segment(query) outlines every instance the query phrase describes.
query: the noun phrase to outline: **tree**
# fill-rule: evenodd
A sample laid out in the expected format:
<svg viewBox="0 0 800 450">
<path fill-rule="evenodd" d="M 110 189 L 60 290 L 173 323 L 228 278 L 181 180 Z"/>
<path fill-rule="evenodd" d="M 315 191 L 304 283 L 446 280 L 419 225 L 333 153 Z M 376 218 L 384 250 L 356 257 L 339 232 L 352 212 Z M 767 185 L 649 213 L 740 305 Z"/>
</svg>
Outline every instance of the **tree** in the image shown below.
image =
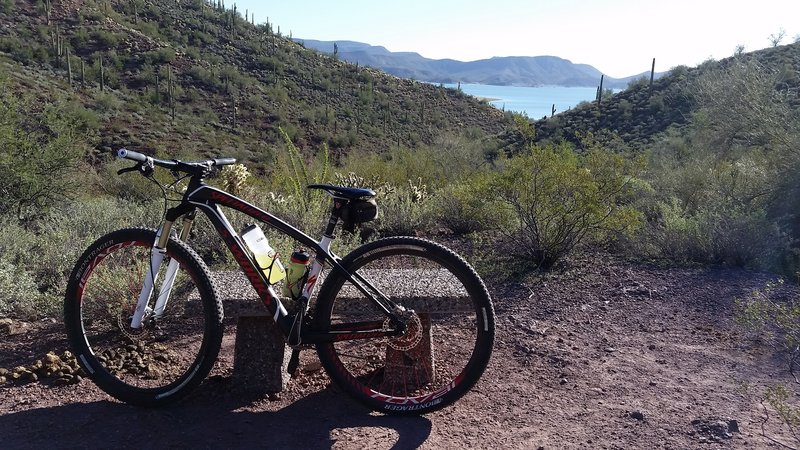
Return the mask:
<svg viewBox="0 0 800 450">
<path fill-rule="evenodd" d="M 81 148 L 72 115 L 65 112 L 63 105 L 59 101 L 47 102 L 38 101 L 32 97 L 15 93 L 15 89 L 7 89 L 8 83 L 0 73 L 0 216 L 7 217 L 12 215 L 23 224 L 27 224 L 32 220 L 46 213 L 48 209 L 60 201 L 73 195 L 78 187 L 74 169 L 80 160 Z"/>
<path fill-rule="evenodd" d="M 793 129 L 795 113 L 789 101 L 781 96 L 776 87 L 782 84 L 781 74 L 757 62 L 750 60 L 736 60 L 730 64 L 709 69 L 698 78 L 692 89 L 703 116 L 704 122 L 714 133 L 709 133 L 711 144 L 721 152 L 727 152 L 733 145 L 759 146 L 796 148 L 792 137 L 796 134 Z"/>
<path fill-rule="evenodd" d="M 779 32 L 770 35 L 768 39 L 770 43 L 773 48 L 778 46 L 785 37 L 786 35 L 786 30 L 782 28 L 777 31 Z"/>
</svg>

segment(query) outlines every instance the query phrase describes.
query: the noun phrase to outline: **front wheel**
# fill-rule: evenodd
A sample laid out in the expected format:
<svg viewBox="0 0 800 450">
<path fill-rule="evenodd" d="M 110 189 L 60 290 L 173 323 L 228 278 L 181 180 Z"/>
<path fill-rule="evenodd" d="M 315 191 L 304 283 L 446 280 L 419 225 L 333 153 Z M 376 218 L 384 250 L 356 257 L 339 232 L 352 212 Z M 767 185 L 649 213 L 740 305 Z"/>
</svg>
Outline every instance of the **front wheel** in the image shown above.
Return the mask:
<svg viewBox="0 0 800 450">
<path fill-rule="evenodd" d="M 199 256 L 184 243 L 171 238 L 166 249 L 167 256 L 157 277 L 143 325 L 139 328 L 131 328 L 131 319 L 150 264 L 151 253 L 156 234 L 153 229 L 120 229 L 99 239 L 88 248 L 77 263 L 70 277 L 65 297 L 64 318 L 67 334 L 77 360 L 89 377 L 104 391 L 123 402 L 145 406 L 159 406 L 181 398 L 205 378 L 215 362 L 223 337 L 222 307 L 208 269 Z M 168 304 L 161 315 L 152 310 L 156 300 L 163 287 L 169 261 L 177 261 L 179 265 L 172 284 Z"/>
<path fill-rule="evenodd" d="M 359 401 L 374 410 L 390 414 L 415 415 L 437 410 L 458 400 L 478 381 L 489 361 L 494 341 L 494 312 L 490 297 L 483 282 L 471 266 L 452 251 L 438 244 L 418 238 L 402 237 L 383 239 L 361 246 L 345 257 L 340 264 L 351 274 L 358 274 L 392 302 L 403 307 L 398 309 L 406 330 L 402 335 L 352 339 L 346 336 L 337 342 L 317 344 L 317 350 L 321 361 L 332 380 Z M 334 271 L 328 277 L 320 290 L 315 321 L 320 331 L 358 329 L 366 324 L 378 324 L 384 321 L 384 329 L 393 328 L 383 311 L 341 273 Z"/>
</svg>

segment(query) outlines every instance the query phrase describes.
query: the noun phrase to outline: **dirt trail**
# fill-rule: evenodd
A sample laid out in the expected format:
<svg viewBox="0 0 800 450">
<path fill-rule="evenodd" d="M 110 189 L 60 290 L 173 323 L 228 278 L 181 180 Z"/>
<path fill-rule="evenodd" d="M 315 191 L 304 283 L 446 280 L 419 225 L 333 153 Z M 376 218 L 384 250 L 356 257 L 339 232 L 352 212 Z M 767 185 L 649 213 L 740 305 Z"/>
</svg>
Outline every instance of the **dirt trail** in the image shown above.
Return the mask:
<svg viewBox="0 0 800 450">
<path fill-rule="evenodd" d="M 7 449 L 44 447 L 73 448 L 115 447 L 360 449 L 365 448 L 526 448 L 782 448 L 761 434 L 765 415 L 755 390 L 747 394 L 742 386 L 764 386 L 791 381 L 783 361 L 740 336 L 732 320 L 733 301 L 775 277 L 767 274 L 725 269 L 661 269 L 611 262 L 601 264 L 589 259 L 572 262 L 569 270 L 529 284 L 492 286 L 497 313 L 497 342 L 492 361 L 480 384 L 456 405 L 420 418 L 395 418 L 372 414 L 329 385 L 322 371 L 310 371 L 292 382 L 279 401 L 252 398 L 230 381 L 231 350 L 223 349 L 218 367 L 193 395 L 171 408 L 153 410 L 135 408 L 113 401 L 87 381 L 74 385 L 56 386 L 49 380 L 26 384 L 8 383 L 0 388 L 0 447 Z M 0 368 L 29 364 L 51 350 L 60 352 L 67 348 L 60 322 L 46 321 L 23 325 L 17 322 L 0 334 Z M 772 414 L 763 427 L 770 438 L 795 445 L 791 434 Z"/>
</svg>

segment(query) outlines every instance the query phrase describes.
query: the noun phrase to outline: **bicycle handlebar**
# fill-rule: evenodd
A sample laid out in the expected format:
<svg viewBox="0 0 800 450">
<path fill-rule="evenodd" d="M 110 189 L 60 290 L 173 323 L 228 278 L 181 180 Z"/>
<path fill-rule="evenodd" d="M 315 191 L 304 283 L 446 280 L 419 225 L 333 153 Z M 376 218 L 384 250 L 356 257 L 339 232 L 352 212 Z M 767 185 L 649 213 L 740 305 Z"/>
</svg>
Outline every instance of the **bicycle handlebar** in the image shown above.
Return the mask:
<svg viewBox="0 0 800 450">
<path fill-rule="evenodd" d="M 154 158 L 140 153 L 122 148 L 117 151 L 117 157 L 130 160 L 135 161 L 141 164 L 152 166 L 158 166 L 172 170 L 184 172 L 195 175 L 202 175 L 208 172 L 213 167 L 219 167 L 236 163 L 236 158 L 218 158 L 210 160 L 190 162 L 175 160 L 163 160 Z"/>
<path fill-rule="evenodd" d="M 146 162 L 148 157 L 146 155 L 133 151 L 128 150 L 124 148 L 118 149 L 117 156 L 120 158 L 128 159 L 140 162 Z"/>
</svg>

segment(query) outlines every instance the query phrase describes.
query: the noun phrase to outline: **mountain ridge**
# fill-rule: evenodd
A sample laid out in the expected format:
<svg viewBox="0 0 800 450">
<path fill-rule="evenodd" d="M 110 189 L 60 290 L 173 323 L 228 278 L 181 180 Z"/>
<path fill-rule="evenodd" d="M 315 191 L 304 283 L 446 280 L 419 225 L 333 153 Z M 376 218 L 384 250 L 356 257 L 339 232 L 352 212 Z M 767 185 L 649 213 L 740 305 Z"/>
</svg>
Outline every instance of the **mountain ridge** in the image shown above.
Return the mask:
<svg viewBox="0 0 800 450">
<path fill-rule="evenodd" d="M 287 140 L 310 155 L 327 145 L 334 161 L 355 150 L 381 152 L 393 147 L 431 145 L 443 134 L 458 134 L 471 129 L 492 137 L 505 129 L 509 120 L 502 112 L 457 90 L 400 78 L 309 50 L 288 39 L 270 24 L 255 25 L 244 20 L 237 11 L 203 0 L 173 3 L 115 0 L 99 4 L 54 2 L 51 7 L 37 2 L 12 2 L 8 7 L 0 2 L 0 81 L 6 73 L 14 91 L 64 97 L 90 119 L 92 158 L 123 146 L 150 154 L 176 148 L 188 154 L 208 156 L 226 154 L 258 164 L 266 171 Z"/>
<path fill-rule="evenodd" d="M 310 49 L 329 54 L 336 53 L 336 56 L 351 63 L 364 65 L 379 69 L 395 76 L 436 83 L 469 83 L 508 86 L 539 86 L 550 85 L 570 87 L 599 87 L 602 72 L 588 64 L 574 63 L 566 59 L 551 55 L 494 57 L 466 62 L 453 59 L 434 59 L 426 58 L 415 52 L 392 52 L 382 46 L 353 41 L 328 41 L 294 38 L 293 40 Z M 603 88 L 622 89 L 636 79 L 650 76 L 650 72 L 646 71 L 638 74 L 622 78 L 603 77 Z M 656 78 L 663 76 L 666 72 L 655 73 Z"/>
</svg>

